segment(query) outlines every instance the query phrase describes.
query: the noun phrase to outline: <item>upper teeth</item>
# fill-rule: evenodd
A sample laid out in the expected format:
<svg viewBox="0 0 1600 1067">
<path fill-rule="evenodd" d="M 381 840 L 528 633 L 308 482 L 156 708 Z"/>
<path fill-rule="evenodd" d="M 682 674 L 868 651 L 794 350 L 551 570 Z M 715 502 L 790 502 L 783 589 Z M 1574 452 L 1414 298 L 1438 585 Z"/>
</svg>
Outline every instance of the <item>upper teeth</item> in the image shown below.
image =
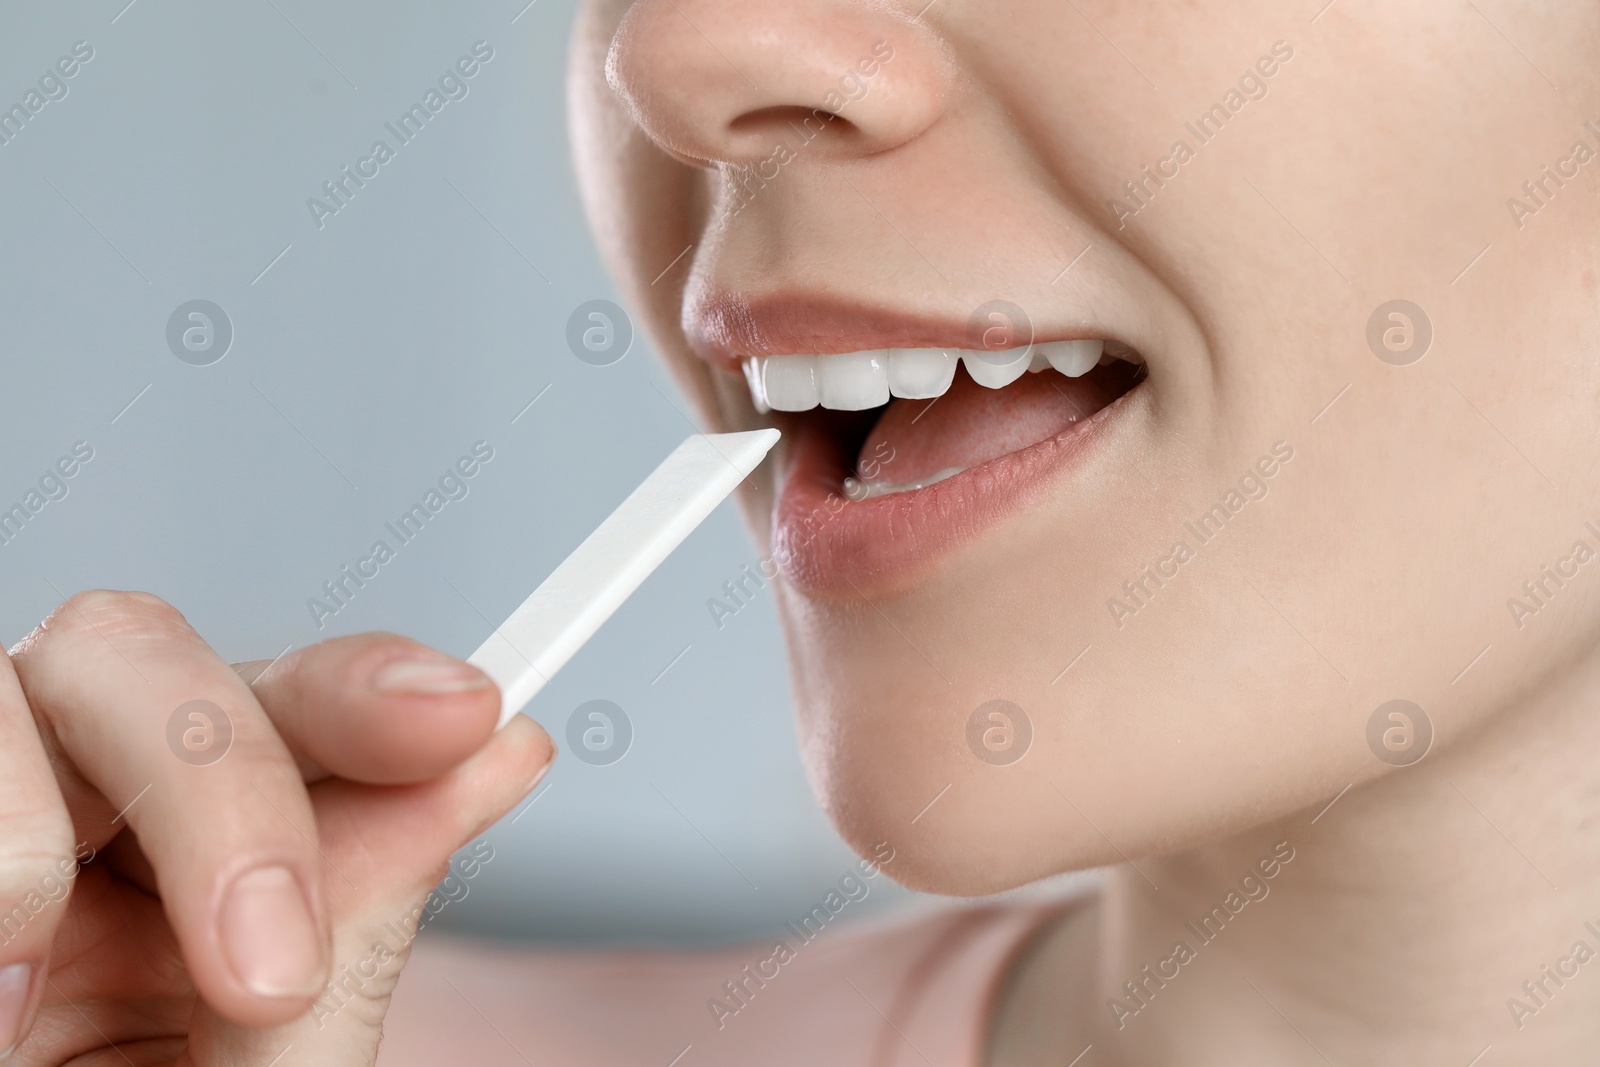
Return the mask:
<svg viewBox="0 0 1600 1067">
<path fill-rule="evenodd" d="M 1069 377 L 1083 376 L 1101 360 L 1104 342 L 1097 339 L 1046 342 L 1020 348 L 981 352 L 930 348 L 912 349 L 884 349 L 825 355 L 790 355 L 750 357 L 743 366 L 757 410 L 802 411 L 818 406 L 839 410 L 861 410 L 884 405 L 892 396 L 910 399 L 933 399 L 951 388 L 958 355 L 975 383 L 993 389 L 1003 388 L 1029 370 L 1042 371 L 1046 365 Z"/>
</svg>

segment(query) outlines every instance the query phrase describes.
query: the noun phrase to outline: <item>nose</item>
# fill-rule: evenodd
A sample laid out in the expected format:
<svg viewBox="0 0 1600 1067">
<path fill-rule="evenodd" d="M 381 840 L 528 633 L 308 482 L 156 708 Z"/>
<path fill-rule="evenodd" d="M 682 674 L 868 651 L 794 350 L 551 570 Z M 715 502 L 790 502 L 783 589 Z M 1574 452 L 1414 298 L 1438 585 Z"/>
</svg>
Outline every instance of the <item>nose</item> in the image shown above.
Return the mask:
<svg viewBox="0 0 1600 1067">
<path fill-rule="evenodd" d="M 618 27 L 607 60 L 607 78 L 645 132 L 667 151 L 696 164 L 750 163 L 771 157 L 779 143 L 812 159 L 833 160 L 878 153 L 912 140 L 932 125 L 950 100 L 953 78 L 947 48 L 929 24 L 890 3 L 868 3 L 855 0 L 637 0 Z"/>
</svg>

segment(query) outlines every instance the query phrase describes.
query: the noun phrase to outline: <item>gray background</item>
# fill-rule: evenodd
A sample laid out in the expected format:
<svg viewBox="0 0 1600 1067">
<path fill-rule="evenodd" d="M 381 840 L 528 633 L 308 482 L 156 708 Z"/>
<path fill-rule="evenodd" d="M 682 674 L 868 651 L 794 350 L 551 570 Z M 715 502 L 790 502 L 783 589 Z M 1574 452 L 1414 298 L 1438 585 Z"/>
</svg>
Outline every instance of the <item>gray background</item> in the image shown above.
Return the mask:
<svg viewBox="0 0 1600 1067">
<path fill-rule="evenodd" d="M 96 456 L 0 553 L 0 637 L 12 644 L 68 593 L 90 587 L 146 588 L 174 602 L 228 659 L 267 658 L 336 633 L 392 628 L 464 656 L 691 428 L 683 401 L 640 340 L 619 364 L 598 369 L 573 358 L 564 341 L 568 314 L 593 297 L 615 298 L 586 234 L 568 158 L 562 92 L 573 0 L 428 5 L 418 1 L 100 0 L 7 5 L 0 15 L 0 106 L 10 107 L 79 39 L 96 54 L 0 153 L 0 318 L 5 356 L 0 406 L 0 510 L 16 502 L 80 438 Z M 487 834 L 497 856 L 438 921 L 458 930 L 563 940 L 683 940 L 756 934 L 806 911 L 853 862 L 816 808 L 798 762 L 778 631 L 768 595 L 717 630 L 704 601 L 756 555 L 727 503 L 638 593 L 530 708 L 559 742 L 571 711 L 590 698 L 615 700 L 634 721 L 633 750 L 611 767 L 590 767 L 564 755 L 531 808 Z M 319 632 L 306 603 L 481 438 L 496 452 L 471 485 Z M 354 164 L 404 111 L 480 38 L 495 48 L 494 60 L 319 231 L 305 203 L 346 164 Z M 211 367 L 181 363 L 166 346 L 166 321 L 177 305 L 202 297 L 223 307 L 236 331 L 231 351 Z M 906 901 L 878 879 L 868 904 Z"/>
</svg>

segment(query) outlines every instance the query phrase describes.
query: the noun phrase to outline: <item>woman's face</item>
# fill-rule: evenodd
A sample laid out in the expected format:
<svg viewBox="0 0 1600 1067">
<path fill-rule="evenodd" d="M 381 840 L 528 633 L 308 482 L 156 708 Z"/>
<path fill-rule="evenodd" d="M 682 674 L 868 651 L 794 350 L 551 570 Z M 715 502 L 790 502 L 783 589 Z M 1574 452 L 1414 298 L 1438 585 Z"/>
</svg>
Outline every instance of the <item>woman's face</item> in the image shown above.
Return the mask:
<svg viewBox="0 0 1600 1067">
<path fill-rule="evenodd" d="M 1431 722 L 1435 748 L 1448 748 L 1593 645 L 1600 574 L 1596 455 L 1595 268 L 1600 112 L 1592 108 L 1600 7 L 1532 2 L 1119 4 L 1106 0 L 595 0 L 580 19 L 572 78 L 575 137 L 591 216 L 623 288 L 713 429 L 778 425 L 786 437 L 747 495 L 789 641 L 803 748 L 816 787 L 841 831 L 860 848 L 891 841 L 898 879 L 946 893 L 985 893 L 1055 872 L 1200 842 L 1309 806 L 1413 758 Z M 746 369 L 773 405 L 869 408 L 758 413 Z M 1421 708 L 1403 720 L 1375 711 L 1397 698 Z M 1116 357 L 1083 376 L 1100 340 Z M 884 375 L 901 397 L 882 407 Z"/>
</svg>

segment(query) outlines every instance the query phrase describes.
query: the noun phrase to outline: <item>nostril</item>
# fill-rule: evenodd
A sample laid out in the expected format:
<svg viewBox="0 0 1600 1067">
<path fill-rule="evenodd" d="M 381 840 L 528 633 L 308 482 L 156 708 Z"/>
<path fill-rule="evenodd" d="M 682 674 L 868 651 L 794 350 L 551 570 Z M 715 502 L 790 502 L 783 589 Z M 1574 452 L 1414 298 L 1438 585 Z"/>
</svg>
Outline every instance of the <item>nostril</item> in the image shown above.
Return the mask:
<svg viewBox="0 0 1600 1067">
<path fill-rule="evenodd" d="M 837 136 L 858 138 L 862 131 L 858 126 L 839 115 L 822 109 L 791 105 L 760 108 L 741 114 L 729 122 L 727 131 L 738 136 L 788 132 L 801 134 L 805 140 L 825 131 Z"/>
</svg>

